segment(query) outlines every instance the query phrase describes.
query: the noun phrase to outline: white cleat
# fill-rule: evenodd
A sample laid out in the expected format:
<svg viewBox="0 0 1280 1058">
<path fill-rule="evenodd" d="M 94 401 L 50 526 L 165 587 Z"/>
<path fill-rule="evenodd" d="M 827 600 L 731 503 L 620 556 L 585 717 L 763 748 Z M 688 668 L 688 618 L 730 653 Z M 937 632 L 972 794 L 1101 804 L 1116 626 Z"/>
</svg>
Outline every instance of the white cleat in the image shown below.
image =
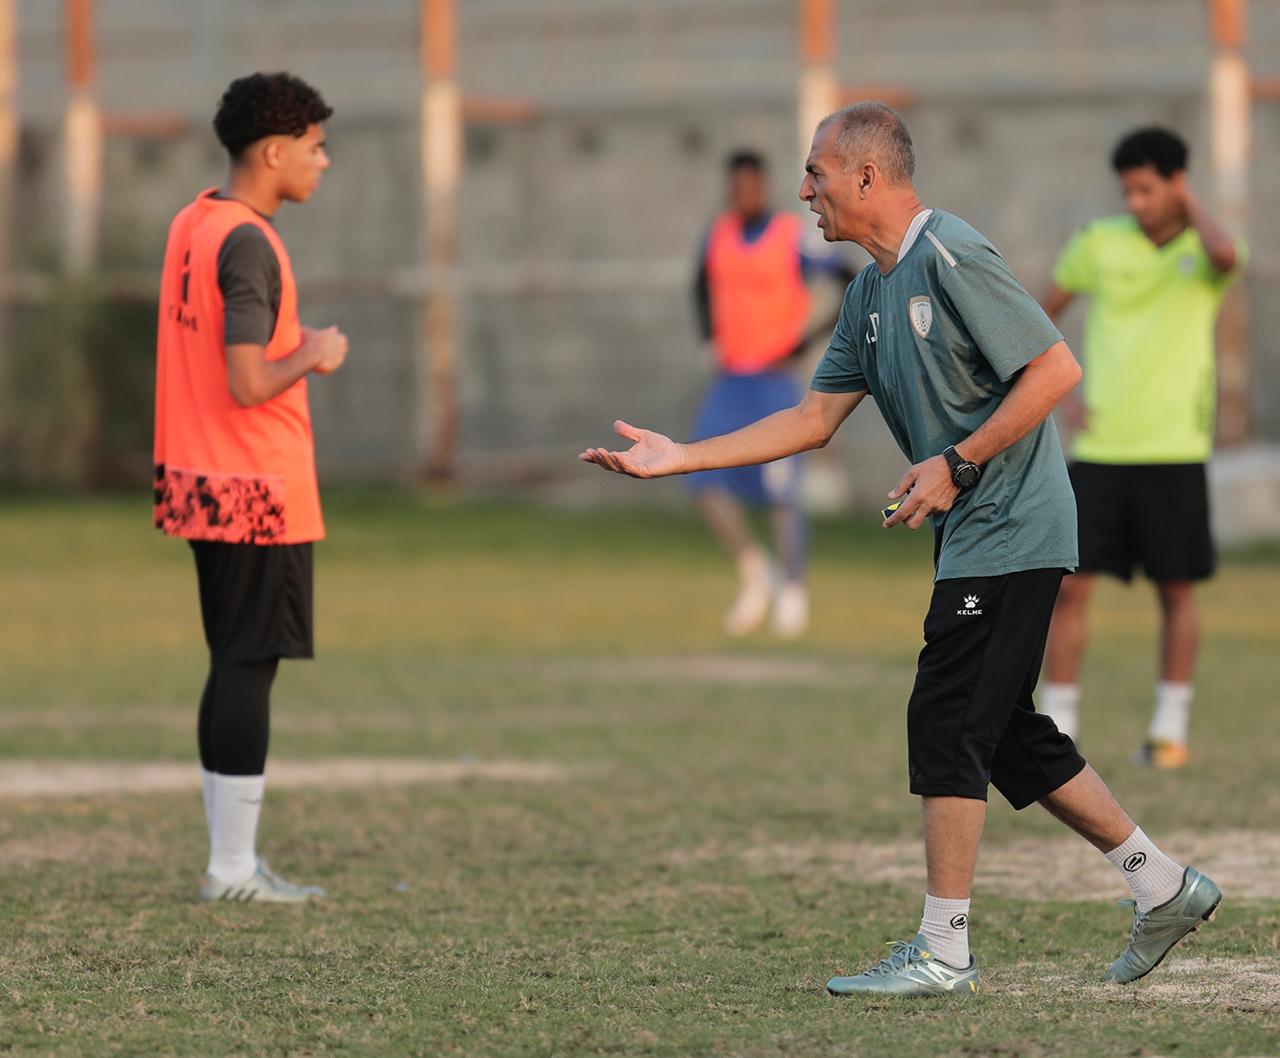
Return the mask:
<svg viewBox="0 0 1280 1058">
<path fill-rule="evenodd" d="M 775 634 L 784 639 L 794 639 L 804 635 L 809 625 L 809 596 L 805 584 L 797 582 L 786 582 L 780 589 L 773 603 L 772 627 Z"/>
<path fill-rule="evenodd" d="M 207 873 L 203 878 L 199 898 L 206 902 L 222 901 L 233 902 L 277 903 L 303 903 L 324 898 L 325 889 L 314 886 L 302 886 L 288 881 L 271 871 L 263 860 L 259 860 L 255 872 L 248 880 L 235 885 L 223 882 Z"/>
</svg>

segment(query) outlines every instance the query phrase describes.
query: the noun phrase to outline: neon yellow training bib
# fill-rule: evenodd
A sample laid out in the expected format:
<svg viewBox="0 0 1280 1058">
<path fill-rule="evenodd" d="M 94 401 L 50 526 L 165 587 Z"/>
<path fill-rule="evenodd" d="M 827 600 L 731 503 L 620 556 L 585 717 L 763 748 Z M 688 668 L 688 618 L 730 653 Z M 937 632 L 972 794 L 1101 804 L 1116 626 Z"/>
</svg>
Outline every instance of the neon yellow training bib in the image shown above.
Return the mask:
<svg viewBox="0 0 1280 1058">
<path fill-rule="evenodd" d="M 1211 454 L 1216 400 L 1214 326 L 1223 295 L 1245 266 L 1245 245 L 1239 241 L 1236 267 L 1225 275 L 1212 267 L 1197 232 L 1191 226 L 1163 246 L 1152 244 L 1129 215 L 1097 220 L 1076 233 L 1062 252 L 1052 279 L 1063 291 L 1091 295 L 1084 340 L 1086 426 L 1075 438 L 1073 453 L 1076 460 L 1113 464 L 1205 462 Z"/>
</svg>

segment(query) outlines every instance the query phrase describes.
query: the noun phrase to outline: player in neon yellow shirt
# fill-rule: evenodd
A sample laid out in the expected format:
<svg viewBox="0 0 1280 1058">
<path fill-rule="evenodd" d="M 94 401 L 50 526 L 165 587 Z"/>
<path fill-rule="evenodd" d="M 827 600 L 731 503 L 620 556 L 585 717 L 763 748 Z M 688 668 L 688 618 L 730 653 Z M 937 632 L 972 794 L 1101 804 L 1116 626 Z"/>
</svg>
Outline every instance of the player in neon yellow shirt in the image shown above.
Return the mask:
<svg viewBox="0 0 1280 1058">
<path fill-rule="evenodd" d="M 1215 403 L 1214 324 L 1224 293 L 1244 267 L 1244 244 L 1232 240 L 1192 191 L 1187 179 L 1187 146 L 1179 136 L 1162 128 L 1143 128 L 1123 138 L 1112 156 L 1129 214 L 1095 221 L 1076 233 L 1059 257 L 1043 308 L 1056 318 L 1079 293 L 1091 296 L 1085 333 L 1083 399 L 1067 407 L 1076 429 L 1071 473 L 1079 514 L 1080 573 L 1063 581 L 1047 650 L 1047 681 L 1040 701 L 1062 730 L 1075 737 L 1079 696 L 1077 677 L 1086 637 L 1085 615 L 1095 573 L 1108 573 L 1128 582 L 1137 566 L 1156 584 L 1161 608 L 1160 674 L 1153 717 L 1139 761 L 1161 767 L 1179 767 L 1187 762 L 1187 731 L 1198 640 L 1195 583 L 1213 574 L 1214 552 L 1210 531 L 1205 464 L 1211 452 Z"/>
</svg>

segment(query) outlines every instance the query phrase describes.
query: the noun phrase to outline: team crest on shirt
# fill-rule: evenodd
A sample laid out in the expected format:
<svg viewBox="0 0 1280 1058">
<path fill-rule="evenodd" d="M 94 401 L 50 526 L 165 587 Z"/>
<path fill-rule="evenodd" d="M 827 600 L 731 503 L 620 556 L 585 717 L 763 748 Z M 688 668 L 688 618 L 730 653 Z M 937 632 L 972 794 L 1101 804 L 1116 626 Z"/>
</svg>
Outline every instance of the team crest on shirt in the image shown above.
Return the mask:
<svg viewBox="0 0 1280 1058">
<path fill-rule="evenodd" d="M 1178 264 L 1179 269 L 1182 275 L 1189 277 L 1193 275 L 1195 270 L 1195 260 L 1193 256 L 1189 254 L 1185 254 L 1180 257 Z"/>
<path fill-rule="evenodd" d="M 917 296 L 910 299 L 909 306 L 909 316 L 912 327 L 921 339 L 927 338 L 933 322 L 933 314 L 931 300 L 926 296 Z"/>
</svg>

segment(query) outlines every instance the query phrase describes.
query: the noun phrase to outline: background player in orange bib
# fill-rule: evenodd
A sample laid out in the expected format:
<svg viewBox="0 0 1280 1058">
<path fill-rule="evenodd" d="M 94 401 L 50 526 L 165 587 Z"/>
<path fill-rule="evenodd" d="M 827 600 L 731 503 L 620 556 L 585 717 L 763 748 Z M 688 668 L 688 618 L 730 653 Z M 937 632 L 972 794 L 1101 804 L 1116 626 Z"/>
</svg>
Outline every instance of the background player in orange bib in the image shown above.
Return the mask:
<svg viewBox="0 0 1280 1058">
<path fill-rule="evenodd" d="M 256 832 L 263 795 L 271 686 L 281 657 L 312 657 L 312 544 L 324 536 L 305 376 L 331 373 L 345 362 L 348 340 L 334 327 L 317 331 L 300 325 L 291 262 L 271 220 L 284 201 L 306 202 L 328 167 L 322 124 L 333 114 L 317 91 L 298 78 L 280 73 L 246 76 L 230 84 L 213 119 L 216 134 L 230 156 L 230 172 L 223 187 L 204 191 L 171 222 L 163 264 L 158 331 L 155 439 L 155 523 L 164 533 L 188 540 L 194 552 L 210 667 L 199 709 L 198 734 L 211 853 L 200 896 L 206 900 L 300 902 L 324 895 L 317 887 L 295 885 L 272 873 L 256 855 Z"/>
<path fill-rule="evenodd" d="M 797 215 L 772 211 L 764 157 L 751 150 L 738 150 L 726 160 L 727 208 L 712 223 L 700 251 L 694 292 L 702 336 L 714 353 L 716 375 L 698 411 L 693 433 L 696 440 L 732 431 L 798 402 L 801 390 L 791 373 L 795 357 L 807 347 L 811 301 L 805 278 L 822 272 L 846 286 L 854 277 L 844 260 L 820 244 L 807 243 Z M 738 636 L 754 631 L 771 613 L 774 632 L 790 638 L 806 631 L 809 611 L 806 579 L 808 526 L 802 504 L 799 455 L 769 464 L 707 471 L 690 476 L 687 483 L 702 518 L 738 565 L 739 593 L 725 617 L 725 631 Z M 769 509 L 774 537 L 775 562 L 753 536 L 742 505 Z M 819 329 L 824 338 L 834 321 Z"/>
</svg>

